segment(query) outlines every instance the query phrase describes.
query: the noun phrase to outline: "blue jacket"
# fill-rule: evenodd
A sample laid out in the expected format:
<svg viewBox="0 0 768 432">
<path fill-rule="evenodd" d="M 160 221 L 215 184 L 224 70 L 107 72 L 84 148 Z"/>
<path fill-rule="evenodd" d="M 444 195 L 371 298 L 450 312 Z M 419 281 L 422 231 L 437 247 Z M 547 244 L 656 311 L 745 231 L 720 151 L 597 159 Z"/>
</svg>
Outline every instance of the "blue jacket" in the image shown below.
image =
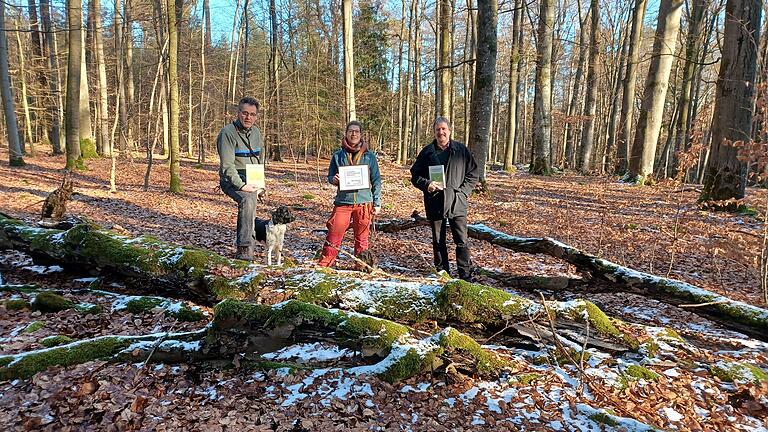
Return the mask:
<svg viewBox="0 0 768 432">
<path fill-rule="evenodd" d="M 381 178 L 378 163 L 375 154 L 368 149 L 361 155 L 358 165 L 368 165 L 369 169 L 371 188 L 354 191 L 344 191 L 338 190 L 334 201 L 334 205 L 349 205 L 373 202 L 374 207 L 381 207 Z M 345 166 L 350 165 L 346 152 L 342 147 L 332 154 L 328 174 L 328 182 L 333 184 L 333 179 L 339 171 L 339 166 Z"/>
</svg>

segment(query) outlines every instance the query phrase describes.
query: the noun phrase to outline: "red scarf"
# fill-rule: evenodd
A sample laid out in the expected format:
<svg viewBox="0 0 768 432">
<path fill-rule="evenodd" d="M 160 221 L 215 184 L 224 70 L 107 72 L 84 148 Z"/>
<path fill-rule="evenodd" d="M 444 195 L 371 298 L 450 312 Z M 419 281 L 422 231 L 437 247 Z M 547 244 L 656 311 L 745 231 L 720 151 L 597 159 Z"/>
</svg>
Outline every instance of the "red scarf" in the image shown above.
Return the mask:
<svg viewBox="0 0 768 432">
<path fill-rule="evenodd" d="M 352 146 L 348 141 L 346 137 L 343 137 L 341 144 L 343 149 L 350 155 L 350 159 L 353 164 L 357 164 L 357 163 L 364 152 L 368 149 L 367 144 L 361 136 L 360 141 L 356 147 L 352 147 Z"/>
</svg>

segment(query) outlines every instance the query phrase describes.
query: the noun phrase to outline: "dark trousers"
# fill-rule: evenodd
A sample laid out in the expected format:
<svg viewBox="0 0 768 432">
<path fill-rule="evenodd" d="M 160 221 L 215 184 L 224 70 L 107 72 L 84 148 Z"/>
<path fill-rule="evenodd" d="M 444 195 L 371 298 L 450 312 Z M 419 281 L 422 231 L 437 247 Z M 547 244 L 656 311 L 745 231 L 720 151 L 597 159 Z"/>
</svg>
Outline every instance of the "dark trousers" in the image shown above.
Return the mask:
<svg viewBox="0 0 768 432">
<path fill-rule="evenodd" d="M 471 278 L 471 261 L 470 250 L 468 241 L 467 220 L 467 216 L 456 216 L 456 217 L 439 220 L 430 221 L 432 233 L 432 242 L 435 266 L 438 271 L 443 270 L 449 273 L 449 260 L 446 240 L 447 232 L 446 224 L 450 226 L 452 237 L 456 247 L 457 266 L 459 278 L 466 279 Z"/>
<path fill-rule="evenodd" d="M 257 193 L 253 192 L 247 192 L 239 190 L 228 184 L 222 184 L 221 186 L 224 193 L 235 201 L 238 205 L 237 230 L 237 238 L 236 242 L 238 246 L 254 246 L 256 242 L 255 239 L 255 220 L 258 200 Z"/>
</svg>

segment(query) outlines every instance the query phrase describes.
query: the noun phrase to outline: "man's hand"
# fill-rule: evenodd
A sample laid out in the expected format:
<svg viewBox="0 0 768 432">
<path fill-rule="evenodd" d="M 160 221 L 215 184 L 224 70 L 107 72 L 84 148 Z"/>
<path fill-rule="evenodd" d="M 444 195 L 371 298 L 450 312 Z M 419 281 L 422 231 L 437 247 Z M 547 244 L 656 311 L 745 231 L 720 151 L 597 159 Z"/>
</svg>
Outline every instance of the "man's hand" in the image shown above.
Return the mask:
<svg viewBox="0 0 768 432">
<path fill-rule="evenodd" d="M 373 209 L 373 214 L 376 215 L 380 214 L 382 209 L 381 206 L 375 206 Z"/>
<path fill-rule="evenodd" d="M 332 184 L 336 185 L 337 187 L 340 183 L 339 176 L 338 172 L 333 178 L 332 180 Z"/>
<path fill-rule="evenodd" d="M 248 192 L 256 192 L 261 188 L 259 188 L 254 185 L 245 184 L 241 189 L 241 191 Z"/>
<path fill-rule="evenodd" d="M 443 190 L 443 187 L 438 183 L 433 181 L 428 184 L 427 191 L 430 193 L 437 192 L 435 191 Z"/>
</svg>

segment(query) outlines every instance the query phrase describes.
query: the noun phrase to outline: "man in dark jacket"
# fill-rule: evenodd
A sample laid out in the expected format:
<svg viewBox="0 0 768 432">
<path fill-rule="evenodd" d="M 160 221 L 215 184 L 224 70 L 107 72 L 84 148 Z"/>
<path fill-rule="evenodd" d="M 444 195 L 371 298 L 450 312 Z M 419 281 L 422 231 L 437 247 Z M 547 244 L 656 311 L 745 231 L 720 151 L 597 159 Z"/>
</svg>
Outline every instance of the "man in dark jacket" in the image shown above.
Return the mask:
<svg viewBox="0 0 768 432">
<path fill-rule="evenodd" d="M 219 174 L 221 190 L 238 204 L 237 235 L 237 253 L 236 258 L 251 261 L 253 257 L 255 241 L 255 232 L 254 223 L 259 195 L 265 191 L 252 184 L 246 184 L 246 165 L 251 164 L 264 164 L 264 156 L 262 151 L 263 143 L 261 132 L 255 125 L 259 109 L 259 103 L 253 97 L 245 97 L 240 100 L 236 120 L 221 129 L 216 141 L 220 162 Z"/>
<path fill-rule="evenodd" d="M 450 273 L 446 240 L 447 227 L 446 222 L 450 227 L 456 248 L 457 266 L 459 279 L 472 280 L 470 251 L 468 241 L 467 224 L 468 198 L 479 178 L 478 168 L 473 156 L 464 144 L 451 140 L 451 126 L 449 120 L 443 117 L 438 117 L 433 124 L 435 139 L 422 149 L 410 170 L 412 184 L 423 192 L 426 215 L 431 224 L 434 263 L 437 270 L 444 270 Z M 431 179 L 430 166 L 436 173 L 440 171 L 440 166 L 444 167 L 444 184 Z"/>
</svg>

